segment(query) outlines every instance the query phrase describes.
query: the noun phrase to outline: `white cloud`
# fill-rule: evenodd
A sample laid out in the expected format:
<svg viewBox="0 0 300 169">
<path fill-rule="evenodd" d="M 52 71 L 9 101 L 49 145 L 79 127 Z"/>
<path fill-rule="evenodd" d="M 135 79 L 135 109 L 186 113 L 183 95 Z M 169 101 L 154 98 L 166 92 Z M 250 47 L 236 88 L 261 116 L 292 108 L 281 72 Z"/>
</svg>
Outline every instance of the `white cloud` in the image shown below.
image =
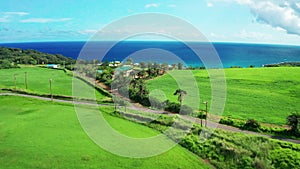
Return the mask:
<svg viewBox="0 0 300 169">
<path fill-rule="evenodd" d="M 237 37 L 248 40 L 272 40 L 274 39 L 272 35 L 264 33 L 258 32 L 251 32 L 247 31 L 244 29 L 237 35 L 236 35 Z"/>
<path fill-rule="evenodd" d="M 78 33 L 86 35 L 87 34 L 93 34 L 97 32 L 98 30 L 91 29 L 88 29 L 84 30 L 78 31 Z"/>
<path fill-rule="evenodd" d="M 215 5 L 213 3 L 209 2 L 208 1 L 206 5 L 208 6 L 206 7 L 213 7 Z"/>
<path fill-rule="evenodd" d="M 14 17 L 15 15 L 19 16 L 23 16 L 28 15 L 30 14 L 26 12 L 0 12 L 0 17 L 1 15 L 0 20 L 0 22 L 8 22 L 12 21 L 10 19 Z"/>
<path fill-rule="evenodd" d="M 9 22 L 9 16 L 2 16 L 4 17 L 0 17 L 0 23 L 3 22 Z"/>
<path fill-rule="evenodd" d="M 72 18 L 32 18 L 28 19 L 25 19 L 20 21 L 20 22 L 27 23 L 41 23 L 56 22 L 62 22 L 72 20 Z"/>
<path fill-rule="evenodd" d="M 159 4 L 153 3 L 151 4 L 147 4 L 146 3 L 145 8 L 149 8 L 154 7 L 155 8 L 159 7 Z"/>
<path fill-rule="evenodd" d="M 287 33 L 291 34 L 295 34 L 300 36 L 300 9 L 299 4 L 291 1 L 275 1 L 267 0 L 269 1 L 251 0 L 236 0 L 236 2 L 242 5 L 245 5 L 249 7 L 257 22 L 262 23 L 264 23 L 276 28 L 278 27 L 284 29 Z"/>
<path fill-rule="evenodd" d="M 29 15 L 29 13 L 25 12 L 3 12 L 3 14 L 8 15 L 17 15 L 22 16 Z"/>
</svg>

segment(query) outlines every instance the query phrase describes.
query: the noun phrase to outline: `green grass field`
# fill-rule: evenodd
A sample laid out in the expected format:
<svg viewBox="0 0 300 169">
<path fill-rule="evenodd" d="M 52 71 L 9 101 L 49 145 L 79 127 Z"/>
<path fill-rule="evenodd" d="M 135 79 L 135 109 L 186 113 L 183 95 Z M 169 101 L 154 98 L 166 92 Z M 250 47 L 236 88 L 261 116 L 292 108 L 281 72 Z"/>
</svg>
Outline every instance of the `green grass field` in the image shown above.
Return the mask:
<svg viewBox="0 0 300 169">
<path fill-rule="evenodd" d="M 72 83 L 73 77 L 67 74 L 62 70 L 51 69 L 35 67 L 24 67 L 19 69 L 1 69 L 0 72 L 1 76 L 0 83 L 0 88 L 10 88 L 14 89 L 14 74 L 16 75 L 17 89 L 25 90 L 25 72 L 27 72 L 28 86 L 28 92 L 40 94 L 50 94 L 50 88 L 49 79 L 52 79 L 53 93 L 55 95 L 61 95 L 72 96 Z M 96 99 L 100 101 L 103 100 L 107 100 L 106 96 L 102 95 L 100 92 L 94 90 L 87 84 L 81 80 L 74 78 L 74 81 L 80 90 L 79 89 L 75 96 L 85 98 L 91 98 L 92 94 L 95 94 Z"/>
<path fill-rule="evenodd" d="M 76 114 L 72 105 L 19 97 L 11 96 L 0 96 L 0 104 L 0 169 L 35 169 L 61 169 L 72 168 L 76 169 L 83 168 L 85 169 L 90 168 L 121 169 L 128 168 L 163 168 L 167 169 L 172 168 L 207 168 L 208 165 L 203 163 L 201 159 L 184 148 L 177 146 L 165 153 L 154 157 L 142 159 L 135 159 L 120 157 L 112 154 L 98 147 L 83 131 L 78 121 Z M 157 134 L 157 132 L 147 127 L 125 120 L 105 114 L 105 117 L 114 128 L 125 135 L 139 137 L 149 137 Z M 108 107 L 105 111 L 109 111 Z"/>
<path fill-rule="evenodd" d="M 225 69 L 225 73 L 227 84 L 227 95 L 224 115 L 234 117 L 234 118 L 249 119 L 253 118 L 261 122 L 277 124 L 285 124 L 287 116 L 292 112 L 299 112 L 300 108 L 300 68 L 296 67 L 280 67 L 278 68 L 254 68 L 232 69 Z M 170 75 L 166 74 L 164 76 L 148 81 L 147 86 L 151 92 L 157 89 L 162 90 L 165 94 L 167 99 L 173 101 L 177 101 L 177 96 L 172 95 L 178 87 L 176 82 Z M 198 85 L 200 94 L 200 101 L 202 102 L 207 100 L 211 100 L 211 90 L 209 78 L 207 72 L 204 70 L 194 70 L 193 73 Z M 178 74 L 184 77 L 186 72 L 181 70 Z M 204 104 L 201 104 L 201 108 L 204 109 Z M 191 93 L 190 98 L 195 97 Z"/>
</svg>

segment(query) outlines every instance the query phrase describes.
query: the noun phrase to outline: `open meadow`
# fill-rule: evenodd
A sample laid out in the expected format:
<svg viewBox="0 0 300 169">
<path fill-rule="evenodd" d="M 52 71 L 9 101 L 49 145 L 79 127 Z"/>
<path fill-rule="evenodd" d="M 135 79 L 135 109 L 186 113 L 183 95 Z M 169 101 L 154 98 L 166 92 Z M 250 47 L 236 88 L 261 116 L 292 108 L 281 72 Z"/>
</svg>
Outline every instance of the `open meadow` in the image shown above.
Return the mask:
<svg viewBox="0 0 300 169">
<path fill-rule="evenodd" d="M 276 68 L 234 68 L 224 69 L 226 78 L 227 88 L 227 92 L 225 110 L 222 116 L 228 116 L 241 119 L 254 119 L 260 122 L 276 124 L 282 125 L 286 123 L 286 117 L 292 112 L 299 112 L 300 108 L 300 68 L 296 67 L 278 67 Z M 166 74 L 161 77 L 156 78 L 147 82 L 147 86 L 150 91 L 161 90 L 165 93 L 167 99 L 177 102 L 177 96 L 172 95 L 178 87 L 176 81 L 168 74 Z M 192 70 L 198 86 L 199 88 L 201 109 L 205 109 L 205 105 L 201 102 L 211 100 L 211 89 L 209 76 L 206 70 Z M 182 70 L 175 73 L 184 77 L 187 70 Z M 186 97 L 194 97 L 193 94 L 187 93 Z"/>
<path fill-rule="evenodd" d="M 17 90 L 25 90 L 26 87 L 25 82 L 25 71 L 27 74 L 28 88 L 27 92 L 35 94 L 50 94 L 50 87 L 49 80 L 52 79 L 52 85 L 53 95 L 59 95 L 72 96 L 72 82 L 76 83 L 77 87 L 81 89 L 76 92 L 77 96 L 83 98 L 91 98 L 92 94 L 95 94 L 95 96 L 98 101 L 109 100 L 106 96 L 95 90 L 91 90 L 92 88 L 86 83 L 79 79 L 73 77 L 72 73 L 67 73 L 62 70 L 36 67 L 21 67 L 23 68 L 7 69 L 1 69 L 0 72 L 1 76 L 0 83 L 0 88 L 6 88 L 15 89 L 14 74 L 16 78 L 16 86 Z"/>
<path fill-rule="evenodd" d="M 207 164 L 203 164 L 201 159 L 187 150 L 178 145 L 166 153 L 151 158 L 139 159 L 125 158 L 114 155 L 98 147 L 84 132 L 80 125 L 73 107 L 71 104 L 63 103 L 58 103 L 14 96 L 0 96 L 0 107 L 1 111 L 0 116 L 0 168 L 3 169 L 49 168 L 53 169 L 64 168 L 106 168 L 110 169 L 125 168 L 160 168 L 164 169 L 173 168 L 209 168 Z M 112 116 L 104 113 L 105 118 L 109 122 L 111 126 L 119 132 L 128 136 L 140 138 L 154 136 L 159 132 L 145 126 Z M 105 112 L 113 111 L 113 108 L 100 108 Z"/>
</svg>

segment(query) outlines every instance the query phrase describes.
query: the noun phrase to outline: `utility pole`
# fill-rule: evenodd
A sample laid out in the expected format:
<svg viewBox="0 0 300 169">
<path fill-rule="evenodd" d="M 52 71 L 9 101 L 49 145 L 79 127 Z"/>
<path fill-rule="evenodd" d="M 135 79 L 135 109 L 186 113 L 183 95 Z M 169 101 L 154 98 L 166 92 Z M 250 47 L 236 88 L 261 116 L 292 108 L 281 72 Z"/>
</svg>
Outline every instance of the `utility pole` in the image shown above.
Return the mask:
<svg viewBox="0 0 300 169">
<path fill-rule="evenodd" d="M 201 114 L 200 113 L 200 118 L 201 122 L 200 120 L 201 124 L 201 128 L 203 125 L 203 118 L 202 120 L 203 116 L 202 112 L 200 112 Z"/>
<path fill-rule="evenodd" d="M 16 92 L 16 74 L 14 74 L 14 80 L 15 90 Z"/>
<path fill-rule="evenodd" d="M 26 91 L 28 88 L 27 75 L 27 72 L 25 72 L 25 85 Z"/>
<path fill-rule="evenodd" d="M 208 108 L 208 101 L 204 102 L 205 106 L 206 104 L 206 109 L 205 122 L 205 127 L 207 127 L 207 122 Z"/>
<path fill-rule="evenodd" d="M 51 101 L 53 101 L 53 97 L 52 88 L 52 79 L 49 79 L 50 87 L 50 91 Z"/>
</svg>

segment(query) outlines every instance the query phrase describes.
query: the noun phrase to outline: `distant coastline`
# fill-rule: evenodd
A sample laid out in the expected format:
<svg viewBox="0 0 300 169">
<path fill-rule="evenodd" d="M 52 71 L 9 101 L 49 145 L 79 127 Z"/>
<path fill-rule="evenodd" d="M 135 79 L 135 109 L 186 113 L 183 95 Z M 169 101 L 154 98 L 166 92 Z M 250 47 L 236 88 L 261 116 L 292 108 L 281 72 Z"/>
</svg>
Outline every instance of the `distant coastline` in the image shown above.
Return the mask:
<svg viewBox="0 0 300 169">
<path fill-rule="evenodd" d="M 214 42 L 213 44 L 225 68 L 234 66 L 245 67 L 253 66 L 258 67 L 275 63 L 290 62 L 300 62 L 300 46 L 271 44 L 257 44 Z M 121 61 L 135 52 L 149 48 L 159 48 L 171 52 L 182 59 L 187 66 L 197 67 L 204 66 L 201 61 L 185 44 L 177 42 L 157 41 L 153 42 L 149 41 L 126 41 L 117 44 L 107 53 L 103 59 L 108 61 L 119 60 Z M 0 43 L 0 46 L 11 47 L 25 49 L 32 49 L 51 54 L 59 54 L 76 59 L 85 43 L 85 41 L 75 41 L 73 42 L 35 42 L 13 43 Z M 135 62 L 139 62 L 147 60 L 156 61 L 161 63 L 165 62 L 166 63 L 172 64 L 172 60 L 168 58 L 164 58 L 163 54 L 159 53 L 154 53 L 156 60 L 150 60 L 155 57 L 144 54 L 145 56 L 142 55 L 134 60 Z M 207 52 L 207 43 L 199 42 L 188 42 L 187 44 L 202 50 L 204 56 Z M 93 42 L 95 50 L 108 44 L 110 42 Z M 178 63 L 177 59 L 174 63 Z"/>
</svg>

